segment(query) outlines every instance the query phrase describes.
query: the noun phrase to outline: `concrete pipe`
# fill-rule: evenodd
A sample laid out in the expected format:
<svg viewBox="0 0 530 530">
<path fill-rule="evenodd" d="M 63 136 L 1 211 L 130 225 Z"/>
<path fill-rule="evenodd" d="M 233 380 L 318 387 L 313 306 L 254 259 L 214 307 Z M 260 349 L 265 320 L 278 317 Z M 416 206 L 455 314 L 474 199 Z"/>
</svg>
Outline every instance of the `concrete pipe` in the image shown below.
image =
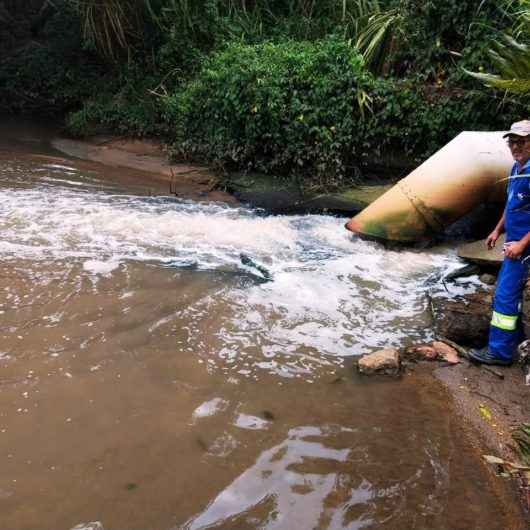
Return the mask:
<svg viewBox="0 0 530 530">
<path fill-rule="evenodd" d="M 430 238 L 483 202 L 504 201 L 507 179 L 513 160 L 501 132 L 463 132 L 348 222 L 346 226 L 348 230 L 373 238 L 396 241 L 411 242 Z"/>
</svg>

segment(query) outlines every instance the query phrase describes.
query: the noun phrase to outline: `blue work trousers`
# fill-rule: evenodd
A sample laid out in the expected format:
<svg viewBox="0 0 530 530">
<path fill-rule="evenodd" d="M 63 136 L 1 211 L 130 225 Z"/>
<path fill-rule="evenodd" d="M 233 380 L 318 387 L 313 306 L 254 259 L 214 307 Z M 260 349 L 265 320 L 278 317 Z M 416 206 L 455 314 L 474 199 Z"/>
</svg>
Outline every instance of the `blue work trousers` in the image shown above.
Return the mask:
<svg viewBox="0 0 530 530">
<path fill-rule="evenodd" d="M 528 259 L 512 259 L 505 257 L 502 266 L 498 279 L 493 305 L 493 312 L 489 337 L 489 351 L 502 359 L 512 359 L 515 350 L 522 337 L 522 327 L 520 321 L 521 304 L 523 291 L 528 274 Z"/>
</svg>

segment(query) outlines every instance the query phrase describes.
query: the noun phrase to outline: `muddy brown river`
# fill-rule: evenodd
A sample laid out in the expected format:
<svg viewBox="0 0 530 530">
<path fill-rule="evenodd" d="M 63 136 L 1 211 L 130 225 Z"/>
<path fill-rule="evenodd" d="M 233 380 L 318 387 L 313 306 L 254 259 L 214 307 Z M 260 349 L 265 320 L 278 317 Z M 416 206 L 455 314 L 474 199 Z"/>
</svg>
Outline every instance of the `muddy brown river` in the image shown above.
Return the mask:
<svg viewBox="0 0 530 530">
<path fill-rule="evenodd" d="M 488 471 L 449 412 L 449 398 L 441 388 L 420 378 L 380 382 L 359 379 L 350 367 L 354 358 L 365 351 L 432 337 L 427 294 L 441 288 L 440 275 L 461 265 L 450 248 L 396 252 L 354 238 L 342 228 L 343 220 L 328 216 L 269 216 L 249 208 L 179 200 L 121 170 L 33 156 L 37 153 L 54 154 L 34 130 L 12 138 L 5 130 L 0 146 L 0 530 L 69 530 L 98 520 L 105 530 L 279 529 L 498 530 L 515 527 L 519 509 Z M 452 289 L 473 289 L 472 281 Z"/>
</svg>

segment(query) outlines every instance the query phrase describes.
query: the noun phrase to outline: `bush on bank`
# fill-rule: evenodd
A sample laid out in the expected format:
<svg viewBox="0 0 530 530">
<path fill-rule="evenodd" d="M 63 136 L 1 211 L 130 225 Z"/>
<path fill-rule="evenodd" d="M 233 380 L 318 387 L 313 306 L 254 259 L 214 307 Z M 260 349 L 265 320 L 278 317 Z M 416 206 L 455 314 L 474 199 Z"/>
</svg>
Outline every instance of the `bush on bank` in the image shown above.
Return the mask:
<svg viewBox="0 0 530 530">
<path fill-rule="evenodd" d="M 360 55 L 342 39 L 329 38 L 315 43 L 290 41 L 278 44 L 268 43 L 256 45 L 233 44 L 206 60 L 197 78 L 185 86 L 183 90 L 165 99 L 166 117 L 175 128 L 174 152 L 182 157 L 199 158 L 229 167 L 295 177 L 301 182 L 305 176 L 311 176 L 312 185 L 336 186 L 350 173 L 360 155 L 355 139 L 363 127 L 363 114 L 368 112 L 366 91 L 371 82 L 371 76 L 365 72 Z"/>
<path fill-rule="evenodd" d="M 68 49 L 64 52 L 34 43 L 30 43 L 7 59 L 0 70 L 0 112 L 63 116 L 65 112 L 79 107 L 81 101 L 85 100 L 100 88 L 109 87 L 105 80 L 105 74 L 97 60 L 86 56 L 82 61 Z"/>
<path fill-rule="evenodd" d="M 0 41 L 0 112 L 63 116 L 65 112 L 79 108 L 80 103 L 103 89 L 110 91 L 115 90 L 115 81 L 109 70 L 96 54 L 85 48 L 81 35 L 81 28 L 78 20 L 71 11 L 66 10 L 60 12 L 50 20 L 37 39 L 27 35 L 12 49 L 4 48 L 5 44 Z M 12 29 L 21 32 L 25 28 L 21 27 Z"/>
<path fill-rule="evenodd" d="M 161 102 L 159 98 L 153 96 L 152 92 L 160 80 L 148 70 L 133 62 L 121 71 L 118 80 L 112 90 L 105 89 L 93 93 L 82 101 L 80 109 L 68 115 L 66 121 L 67 130 L 72 135 L 78 137 L 88 136 L 100 133 L 116 133 L 122 135 L 141 137 L 155 136 L 167 137 L 167 131 L 161 113 Z"/>
<path fill-rule="evenodd" d="M 475 90 L 460 90 L 452 86 L 434 86 L 424 83 L 421 78 L 402 79 L 388 78 L 375 81 L 370 92 L 372 112 L 368 117 L 363 142 L 372 160 L 377 157 L 404 158 L 415 163 L 422 161 L 442 147 L 462 131 L 471 130 L 505 130 L 508 125 L 526 113 L 528 109 L 527 103 L 521 98 L 506 98 L 505 94 Z"/>
</svg>

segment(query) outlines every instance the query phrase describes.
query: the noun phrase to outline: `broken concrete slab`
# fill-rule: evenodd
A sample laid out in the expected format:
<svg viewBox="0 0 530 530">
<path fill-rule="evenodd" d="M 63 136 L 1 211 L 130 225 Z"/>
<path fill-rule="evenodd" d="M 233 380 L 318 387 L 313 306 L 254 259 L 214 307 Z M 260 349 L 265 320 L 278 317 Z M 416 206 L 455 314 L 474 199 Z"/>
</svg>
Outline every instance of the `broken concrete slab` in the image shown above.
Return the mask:
<svg viewBox="0 0 530 530">
<path fill-rule="evenodd" d="M 488 250 L 485 243 L 485 240 L 476 241 L 472 243 L 467 243 L 458 247 L 458 256 L 462 258 L 481 265 L 500 266 L 504 258 L 504 255 L 502 251 L 505 240 L 505 235 L 503 234 L 497 241 L 495 246 L 492 250 Z"/>
</svg>

